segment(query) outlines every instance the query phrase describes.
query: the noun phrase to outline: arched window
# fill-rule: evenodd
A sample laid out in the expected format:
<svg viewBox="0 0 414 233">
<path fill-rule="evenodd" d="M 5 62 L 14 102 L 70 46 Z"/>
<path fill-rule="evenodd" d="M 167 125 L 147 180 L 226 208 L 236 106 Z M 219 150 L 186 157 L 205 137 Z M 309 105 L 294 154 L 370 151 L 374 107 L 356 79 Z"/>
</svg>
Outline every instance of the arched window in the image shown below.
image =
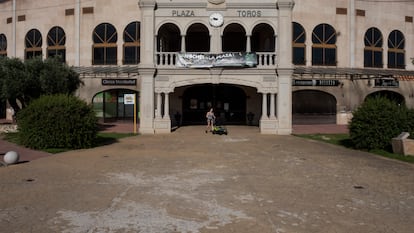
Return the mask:
<svg viewBox="0 0 414 233">
<path fill-rule="evenodd" d="M 25 59 L 28 59 L 40 56 L 42 56 L 42 37 L 40 32 L 36 29 L 32 29 L 26 34 L 25 41 Z"/>
<path fill-rule="evenodd" d="M 124 55 L 123 64 L 138 64 L 140 61 L 140 22 L 133 22 L 129 24 L 128 24 L 124 31 L 123 37 L 124 41 L 123 52 L 124 50 Z"/>
<path fill-rule="evenodd" d="M 298 23 L 294 22 L 291 24 L 293 25 L 292 36 L 292 59 L 293 64 L 298 65 L 305 65 L 306 63 L 306 47 L 305 43 L 306 39 L 306 34 L 304 29 L 303 26 Z"/>
<path fill-rule="evenodd" d="M 383 43 L 383 38 L 381 32 L 376 28 L 369 28 L 366 32 L 364 38 L 364 42 L 365 46 L 364 51 L 364 67 L 373 67 L 382 68 L 383 66 L 383 47 L 382 49 Z"/>
<path fill-rule="evenodd" d="M 396 30 L 395 30 L 390 33 L 390 34 L 388 38 L 388 68 L 392 68 L 405 69 L 405 40 L 404 36 L 400 31 Z"/>
<path fill-rule="evenodd" d="M 337 62 L 336 61 L 336 33 L 333 27 L 327 24 L 321 24 L 316 26 L 312 33 L 312 65 L 318 65 L 335 66 Z"/>
<path fill-rule="evenodd" d="M 246 43 L 247 39 L 245 30 L 241 25 L 236 23 L 232 23 L 227 26 L 224 30 L 222 40 L 222 51 L 225 52 L 245 52 L 246 50 Z"/>
<path fill-rule="evenodd" d="M 251 50 L 254 52 L 274 52 L 275 50 L 275 34 L 273 29 L 270 25 L 263 23 L 262 23 L 255 26 L 252 32 L 251 41 Z"/>
<path fill-rule="evenodd" d="M 0 58 L 1 56 L 6 57 L 7 55 L 7 39 L 5 35 L 4 34 L 0 34 Z"/>
<path fill-rule="evenodd" d="M 186 50 L 188 52 L 209 52 L 210 50 L 210 39 L 209 32 L 207 28 L 204 24 L 199 23 L 195 23 L 190 26 L 187 31 L 185 40 Z"/>
<path fill-rule="evenodd" d="M 177 52 L 181 51 L 181 35 L 180 30 L 175 24 L 171 23 L 167 23 L 163 25 L 162 25 L 158 31 L 157 40 L 157 51 L 160 52 Z"/>
<path fill-rule="evenodd" d="M 50 30 L 47 37 L 47 45 L 48 43 L 47 52 L 47 57 L 59 57 L 63 63 L 66 61 L 66 47 L 65 49 L 66 36 L 64 30 L 60 27 L 56 26 L 51 29 Z"/>
<path fill-rule="evenodd" d="M 116 30 L 114 26 L 108 23 L 102 23 L 95 28 L 93 32 L 93 43 L 94 41 L 93 48 L 93 65 L 117 65 L 117 34 Z"/>
</svg>

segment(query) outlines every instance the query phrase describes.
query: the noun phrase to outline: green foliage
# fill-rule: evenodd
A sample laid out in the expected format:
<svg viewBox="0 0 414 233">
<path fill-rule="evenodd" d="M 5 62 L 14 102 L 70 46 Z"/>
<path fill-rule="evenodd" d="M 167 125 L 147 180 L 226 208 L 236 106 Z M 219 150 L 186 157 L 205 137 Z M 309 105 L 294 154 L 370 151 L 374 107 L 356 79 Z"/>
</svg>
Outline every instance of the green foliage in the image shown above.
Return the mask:
<svg viewBox="0 0 414 233">
<path fill-rule="evenodd" d="M 78 74 L 71 69 L 66 64 L 61 62 L 57 57 L 53 59 L 46 59 L 43 64 L 43 69 L 41 69 L 39 77 L 41 89 L 43 94 L 57 94 L 61 93 L 66 94 L 73 94 L 79 87 L 81 83 Z"/>
<path fill-rule="evenodd" d="M 25 103 L 24 99 L 25 97 L 24 91 L 26 86 L 26 80 L 27 76 L 25 71 L 25 67 L 23 62 L 17 58 L 11 58 L 13 59 L 7 58 L 1 58 L 0 63 L 0 100 L 8 100 L 14 109 L 19 108 L 17 104 L 17 100 L 21 100 L 22 102 L 23 107 Z"/>
<path fill-rule="evenodd" d="M 59 58 L 48 58 L 44 60 L 37 58 L 28 59 L 23 62 L 17 58 L 6 58 L 0 58 L 0 89 L 1 91 L 0 100 L 7 100 L 17 113 L 20 109 L 20 106 L 23 108 L 27 106 L 31 101 L 38 98 L 42 95 L 55 94 L 71 94 L 75 92 L 82 83 L 78 74 L 65 64 L 60 61 Z"/>
<path fill-rule="evenodd" d="M 391 146 L 391 139 L 397 136 L 402 132 L 408 132 L 412 134 L 414 127 L 414 115 L 413 110 L 407 109 L 405 105 L 399 105 L 395 102 L 380 96 L 369 98 L 353 113 L 353 117 L 349 127 L 350 138 L 356 149 L 366 149 L 370 150 L 375 149 L 389 149 Z"/>
<path fill-rule="evenodd" d="M 98 121 L 92 108 L 83 101 L 76 97 L 68 95 L 60 94 L 58 95 L 45 95 L 35 100 L 29 105 L 17 114 L 17 119 L 19 131 L 19 142 L 24 146 L 35 149 L 58 148 L 68 148 L 73 149 L 93 147 L 96 137 L 98 128 L 97 125 Z"/>
</svg>

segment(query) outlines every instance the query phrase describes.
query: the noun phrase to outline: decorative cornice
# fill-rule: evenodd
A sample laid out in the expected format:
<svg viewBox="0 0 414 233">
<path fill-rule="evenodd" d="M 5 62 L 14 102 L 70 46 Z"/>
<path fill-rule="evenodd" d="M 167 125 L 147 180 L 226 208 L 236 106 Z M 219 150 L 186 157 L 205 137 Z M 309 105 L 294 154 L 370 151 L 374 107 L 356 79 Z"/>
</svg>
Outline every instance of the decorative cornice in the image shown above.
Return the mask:
<svg viewBox="0 0 414 233">
<path fill-rule="evenodd" d="M 140 0 L 138 4 L 140 8 L 155 8 L 156 2 L 155 0 Z"/>
<path fill-rule="evenodd" d="M 207 3 L 199 2 L 176 2 L 178 3 L 170 2 L 161 2 L 156 4 L 158 9 L 165 8 L 205 8 L 207 7 Z"/>
<path fill-rule="evenodd" d="M 278 0 L 277 3 L 278 10 L 279 9 L 288 9 L 292 10 L 295 4 L 294 0 Z"/>
<path fill-rule="evenodd" d="M 228 3 L 226 4 L 226 8 L 231 9 L 241 9 L 239 8 L 246 9 L 258 9 L 256 8 L 265 9 L 276 9 L 276 3 L 262 3 L 258 4 L 257 2 L 253 2 L 249 3 Z"/>
<path fill-rule="evenodd" d="M 225 2 L 225 0 L 208 0 L 208 2 L 212 4 L 217 5 L 221 4 Z"/>
</svg>

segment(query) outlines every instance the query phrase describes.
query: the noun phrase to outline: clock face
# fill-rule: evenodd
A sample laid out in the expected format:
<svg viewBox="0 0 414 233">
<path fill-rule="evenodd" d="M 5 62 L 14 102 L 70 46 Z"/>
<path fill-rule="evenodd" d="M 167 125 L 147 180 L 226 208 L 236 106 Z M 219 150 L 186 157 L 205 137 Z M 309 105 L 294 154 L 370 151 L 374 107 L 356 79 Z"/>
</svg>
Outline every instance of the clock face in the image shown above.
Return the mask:
<svg viewBox="0 0 414 233">
<path fill-rule="evenodd" d="M 220 13 L 212 13 L 210 16 L 209 21 L 211 25 L 211 26 L 215 27 L 219 27 L 223 25 L 224 22 L 223 17 Z"/>
</svg>

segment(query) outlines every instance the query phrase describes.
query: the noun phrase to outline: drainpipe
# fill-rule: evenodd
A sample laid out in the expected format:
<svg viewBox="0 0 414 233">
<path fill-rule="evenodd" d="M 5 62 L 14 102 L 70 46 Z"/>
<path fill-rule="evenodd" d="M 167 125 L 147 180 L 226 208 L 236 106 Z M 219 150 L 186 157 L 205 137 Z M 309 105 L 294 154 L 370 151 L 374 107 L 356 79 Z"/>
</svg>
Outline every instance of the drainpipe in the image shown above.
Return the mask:
<svg viewBox="0 0 414 233">
<path fill-rule="evenodd" d="M 12 35 L 13 39 L 12 56 L 15 57 L 16 57 L 16 25 L 17 25 L 16 20 L 17 22 L 16 13 L 16 0 L 13 0 L 12 13 L 13 14 L 12 19 L 13 24 L 12 25 Z"/>
<path fill-rule="evenodd" d="M 75 20 L 75 39 L 76 43 L 75 48 L 75 63 L 74 65 L 78 67 L 80 66 L 80 18 L 81 14 L 80 11 L 81 9 L 80 4 L 80 0 L 78 0 L 76 1 Z"/>
<path fill-rule="evenodd" d="M 349 24 L 348 29 L 350 38 L 349 39 L 349 64 L 350 68 L 354 68 L 355 66 L 355 29 L 355 0 L 350 0 L 349 3 Z"/>
</svg>

